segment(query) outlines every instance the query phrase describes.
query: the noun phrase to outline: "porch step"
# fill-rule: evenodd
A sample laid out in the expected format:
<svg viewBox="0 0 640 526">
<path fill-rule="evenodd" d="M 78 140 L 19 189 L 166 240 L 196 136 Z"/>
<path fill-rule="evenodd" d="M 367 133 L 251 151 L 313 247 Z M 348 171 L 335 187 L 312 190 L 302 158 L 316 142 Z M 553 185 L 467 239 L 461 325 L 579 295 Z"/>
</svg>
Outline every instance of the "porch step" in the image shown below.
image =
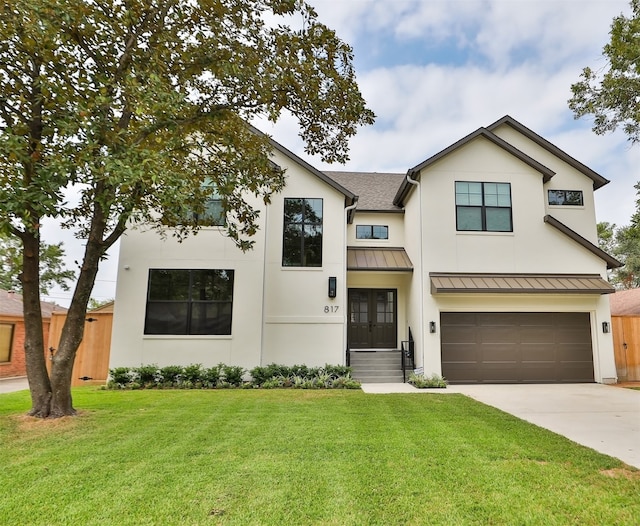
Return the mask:
<svg viewBox="0 0 640 526">
<path fill-rule="evenodd" d="M 386 350 L 384 351 L 352 351 L 350 354 L 350 363 L 352 370 L 352 376 L 362 383 L 403 383 L 403 377 L 400 351 L 396 350 Z"/>
</svg>

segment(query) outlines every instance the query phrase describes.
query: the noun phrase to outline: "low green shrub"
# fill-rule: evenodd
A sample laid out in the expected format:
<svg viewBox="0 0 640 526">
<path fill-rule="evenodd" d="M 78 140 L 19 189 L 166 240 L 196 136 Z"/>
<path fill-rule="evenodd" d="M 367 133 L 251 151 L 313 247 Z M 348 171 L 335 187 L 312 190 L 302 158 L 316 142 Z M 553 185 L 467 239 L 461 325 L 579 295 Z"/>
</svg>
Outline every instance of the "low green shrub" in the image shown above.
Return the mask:
<svg viewBox="0 0 640 526">
<path fill-rule="evenodd" d="M 448 384 L 447 380 L 443 377 L 437 374 L 433 374 L 427 377 L 423 374 L 419 374 L 411 373 L 408 382 L 418 388 L 446 388 Z"/>
<path fill-rule="evenodd" d="M 351 377 L 351 370 L 348 366 L 332 365 L 325 365 L 325 367 L 310 367 L 303 365 L 286 366 L 275 364 L 255 367 L 249 371 L 252 380 L 246 383 L 243 377 L 247 371 L 241 367 L 221 363 L 207 369 L 200 364 L 193 364 L 186 366 L 166 366 L 161 368 L 154 364 L 143 365 L 139 367 L 123 367 L 111 369 L 107 389 L 154 389 L 177 388 L 186 389 L 245 388 L 249 389 L 256 388 L 338 389 L 360 389 L 360 383 Z"/>
</svg>

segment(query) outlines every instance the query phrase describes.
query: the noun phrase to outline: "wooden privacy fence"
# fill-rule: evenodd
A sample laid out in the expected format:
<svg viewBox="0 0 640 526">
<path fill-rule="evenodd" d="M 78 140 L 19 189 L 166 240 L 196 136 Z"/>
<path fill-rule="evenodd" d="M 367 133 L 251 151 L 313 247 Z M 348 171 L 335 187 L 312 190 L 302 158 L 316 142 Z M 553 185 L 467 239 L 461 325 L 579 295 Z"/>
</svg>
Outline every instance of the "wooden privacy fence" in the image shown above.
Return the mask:
<svg viewBox="0 0 640 526">
<path fill-rule="evenodd" d="M 84 336 L 76 355 L 72 376 L 72 386 L 105 384 L 107 380 L 113 319 L 113 304 L 87 313 L 85 320 Z M 49 336 L 49 348 L 58 349 L 62 328 L 66 319 L 66 313 L 53 313 L 51 321 Z M 46 360 L 49 367 L 50 361 Z"/>
<path fill-rule="evenodd" d="M 617 373 L 619 382 L 629 382 L 640 381 L 640 316 L 612 316 L 612 328 L 615 358 Z"/>
</svg>

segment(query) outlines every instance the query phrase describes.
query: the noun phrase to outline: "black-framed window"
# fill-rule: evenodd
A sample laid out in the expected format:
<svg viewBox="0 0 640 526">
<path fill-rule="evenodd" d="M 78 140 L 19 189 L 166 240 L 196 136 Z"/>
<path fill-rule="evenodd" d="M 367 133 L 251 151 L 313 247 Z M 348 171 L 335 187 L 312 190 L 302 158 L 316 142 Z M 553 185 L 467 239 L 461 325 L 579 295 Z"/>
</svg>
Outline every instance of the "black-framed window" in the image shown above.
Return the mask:
<svg viewBox="0 0 640 526">
<path fill-rule="evenodd" d="M 13 340 L 14 328 L 14 324 L 0 323 L 0 363 L 6 363 L 11 361 L 11 356 Z"/>
<path fill-rule="evenodd" d="M 218 191 L 217 187 L 213 181 L 207 179 L 202 186 L 202 189 L 207 192 L 208 196 L 202 211 L 191 211 L 191 215 L 190 219 L 200 226 L 226 226 L 226 217 L 221 196 Z"/>
<path fill-rule="evenodd" d="M 187 334 L 204 335 L 231 335 L 234 279 L 234 270 L 206 269 L 150 269 L 149 274 L 144 334 L 160 334 L 183 335 Z"/>
<path fill-rule="evenodd" d="M 568 206 L 584 206 L 583 196 L 583 192 L 579 190 L 548 190 L 548 201 L 549 205 Z"/>
<path fill-rule="evenodd" d="M 474 182 L 456 181 L 455 186 L 456 214 L 456 230 L 463 231 L 513 232 L 510 183 Z"/>
<path fill-rule="evenodd" d="M 322 267 L 323 213 L 323 200 L 319 198 L 284 198 L 284 205 L 283 254 L 282 261 L 282 266 L 307 267 Z"/>
<path fill-rule="evenodd" d="M 388 239 L 388 226 L 384 225 L 356 225 L 356 239 L 369 239 L 384 240 Z"/>
</svg>

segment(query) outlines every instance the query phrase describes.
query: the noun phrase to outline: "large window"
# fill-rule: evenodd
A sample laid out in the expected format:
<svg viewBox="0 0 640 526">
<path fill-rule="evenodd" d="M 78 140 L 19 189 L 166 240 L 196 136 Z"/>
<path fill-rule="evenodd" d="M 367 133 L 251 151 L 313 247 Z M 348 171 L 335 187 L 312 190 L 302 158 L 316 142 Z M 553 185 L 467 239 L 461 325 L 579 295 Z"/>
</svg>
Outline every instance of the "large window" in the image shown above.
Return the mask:
<svg viewBox="0 0 640 526">
<path fill-rule="evenodd" d="M 475 231 L 512 232 L 512 217 L 510 187 L 510 183 L 464 182 L 455 182 L 456 200 L 456 227 L 458 231 Z"/>
<path fill-rule="evenodd" d="M 195 270 L 173 269 L 150 269 L 149 275 L 147 303 L 144 334 L 161 334 L 182 335 L 186 334 L 205 335 L 231 335 L 234 275 L 234 270 L 215 270 L 209 269 Z"/>
<path fill-rule="evenodd" d="M 582 191 L 576 190 L 548 190 L 548 201 L 549 205 L 568 206 L 583 206 L 583 195 Z"/>
<path fill-rule="evenodd" d="M 312 267 L 322 267 L 323 214 L 323 199 L 285 198 L 284 203 L 283 266 Z"/>
<path fill-rule="evenodd" d="M 0 326 L 0 363 L 11 362 L 11 352 L 13 339 L 14 325 L 12 324 L 6 324 L 2 323 Z"/>
<path fill-rule="evenodd" d="M 356 225 L 356 239 L 369 239 L 384 240 L 388 239 L 388 226 L 382 225 Z"/>
</svg>

